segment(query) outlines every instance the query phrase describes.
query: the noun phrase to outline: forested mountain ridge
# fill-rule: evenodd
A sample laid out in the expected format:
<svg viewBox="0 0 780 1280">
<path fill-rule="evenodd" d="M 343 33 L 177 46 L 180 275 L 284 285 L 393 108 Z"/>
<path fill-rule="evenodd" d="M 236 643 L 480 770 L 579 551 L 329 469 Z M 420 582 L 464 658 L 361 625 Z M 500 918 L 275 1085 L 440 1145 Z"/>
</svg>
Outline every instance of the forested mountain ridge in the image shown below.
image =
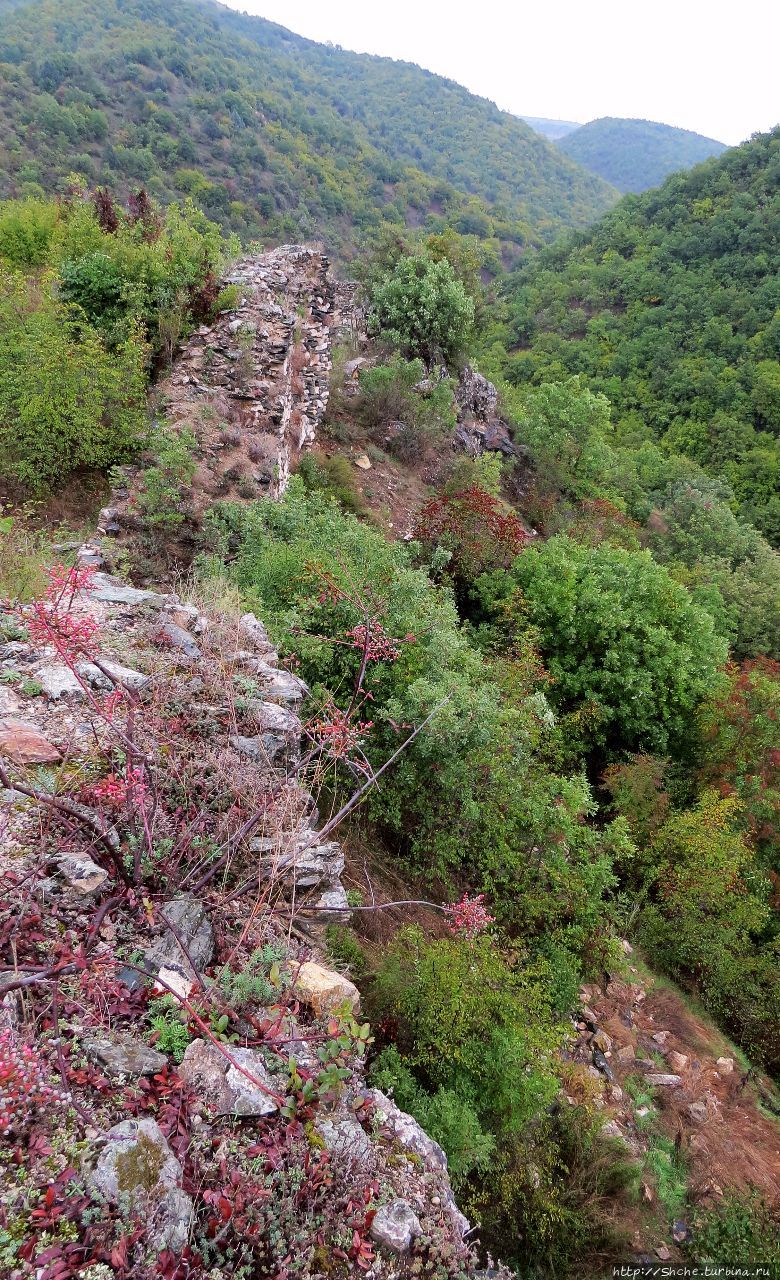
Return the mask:
<svg viewBox="0 0 780 1280">
<path fill-rule="evenodd" d="M 614 190 L 570 161 L 518 119 L 453 83 L 410 65 L 318 45 L 259 18 L 245 16 L 204 0 L 45 0 L 1 0 L 0 99 L 4 134 L 0 157 L 0 195 L 48 194 L 74 170 L 88 181 L 106 183 L 122 195 L 141 184 L 163 202 L 191 194 L 208 214 L 242 235 L 278 239 L 324 236 L 330 245 L 344 249 L 383 224 L 449 226 L 516 248 L 550 238 L 564 226 L 585 226 L 615 202 Z"/>
<path fill-rule="evenodd" d="M 591 388 L 603 392 L 614 406 L 618 439 L 637 447 L 645 438 L 659 439 L 667 453 L 684 454 L 729 483 L 743 517 L 753 521 L 776 544 L 780 536 L 780 128 L 685 173 L 672 176 L 660 189 L 626 198 L 589 231 L 572 235 L 539 255 L 512 278 L 507 293 L 509 318 L 500 336 L 510 354 L 501 360 L 502 370 L 514 384 L 538 383 L 569 374 L 581 374 Z"/>
<path fill-rule="evenodd" d="M 685 129 L 647 120 L 604 117 L 589 122 L 555 138 L 560 149 L 584 167 L 606 180 L 623 192 L 640 192 L 659 185 L 672 173 L 686 169 L 724 151 L 725 144 Z"/>
</svg>

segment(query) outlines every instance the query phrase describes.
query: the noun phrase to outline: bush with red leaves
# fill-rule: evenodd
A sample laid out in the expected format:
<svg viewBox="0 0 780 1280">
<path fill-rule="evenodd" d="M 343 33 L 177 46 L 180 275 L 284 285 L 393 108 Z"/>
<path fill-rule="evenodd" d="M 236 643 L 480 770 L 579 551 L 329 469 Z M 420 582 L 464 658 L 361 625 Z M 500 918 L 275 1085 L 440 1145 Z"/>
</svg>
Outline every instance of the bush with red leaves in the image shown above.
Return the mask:
<svg viewBox="0 0 780 1280">
<path fill-rule="evenodd" d="M 459 587 L 468 587 L 482 574 L 496 569 L 509 567 L 526 542 L 528 534 L 518 516 L 506 510 L 501 501 L 476 484 L 452 494 L 442 493 L 426 502 L 418 514 L 414 528 L 414 535 L 429 553 L 440 547 L 451 553 L 446 569 Z"/>
</svg>

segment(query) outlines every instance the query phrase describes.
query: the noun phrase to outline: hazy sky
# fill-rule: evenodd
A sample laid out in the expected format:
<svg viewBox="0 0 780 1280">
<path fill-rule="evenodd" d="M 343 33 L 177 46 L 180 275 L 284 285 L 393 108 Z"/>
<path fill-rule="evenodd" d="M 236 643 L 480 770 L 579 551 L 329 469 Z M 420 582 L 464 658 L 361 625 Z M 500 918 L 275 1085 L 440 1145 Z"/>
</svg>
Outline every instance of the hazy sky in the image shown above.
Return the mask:
<svg viewBox="0 0 780 1280">
<path fill-rule="evenodd" d="M 688 128 L 731 144 L 780 123 L 780 77 L 777 70 L 780 39 L 780 0 L 642 0 L 532 0 L 470 0 L 378 0 L 227 0 L 231 7 L 264 16 L 312 39 L 413 62 L 454 79 L 511 112 L 585 122 L 604 115 L 648 118 Z"/>
</svg>

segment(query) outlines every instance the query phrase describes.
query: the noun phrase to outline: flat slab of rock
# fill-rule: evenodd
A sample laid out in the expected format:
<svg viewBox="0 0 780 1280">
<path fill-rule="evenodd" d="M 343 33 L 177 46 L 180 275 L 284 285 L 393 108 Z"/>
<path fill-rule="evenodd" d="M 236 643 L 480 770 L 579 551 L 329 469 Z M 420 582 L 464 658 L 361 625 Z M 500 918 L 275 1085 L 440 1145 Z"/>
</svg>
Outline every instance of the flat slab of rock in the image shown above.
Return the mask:
<svg viewBox="0 0 780 1280">
<path fill-rule="evenodd" d="M 132 690 L 139 690 L 149 683 L 150 677 L 111 660 L 100 657 L 101 667 L 89 662 L 78 663 L 78 673 L 93 687 L 104 690 L 111 690 L 116 684 Z"/>
<path fill-rule="evenodd" d="M 153 1248 L 161 1251 L 168 1249 L 175 1253 L 181 1252 L 188 1240 L 193 1216 L 192 1200 L 181 1188 L 182 1169 L 158 1125 L 151 1118 L 129 1119 L 113 1126 L 86 1157 L 87 1180 L 101 1197 L 113 1204 L 126 1196 L 145 1214 L 148 1238 Z"/>
<path fill-rule="evenodd" d="M 23 720 L 7 718 L 0 721 L 0 755 L 18 764 L 50 764 L 59 762 L 62 754 L 35 725 Z"/>
<path fill-rule="evenodd" d="M 279 1092 L 258 1051 L 230 1046 L 222 1053 L 210 1042 L 201 1039 L 190 1042 L 178 1070 L 180 1077 L 195 1088 L 199 1095 L 214 1114 L 247 1117 L 263 1117 L 277 1112 Z"/>
<path fill-rule="evenodd" d="M 121 581 L 106 574 L 98 572 L 94 574 L 87 594 L 93 598 L 108 603 L 123 604 L 133 606 L 149 603 L 160 605 L 166 603 L 166 598 L 158 593 L 135 588 Z"/>
<path fill-rule="evenodd" d="M 382 1246 L 399 1255 L 408 1252 L 417 1236 L 421 1235 L 421 1225 L 410 1204 L 402 1199 L 397 1199 L 381 1207 L 376 1211 L 371 1228 L 371 1236 Z"/>
<path fill-rule="evenodd" d="M 168 1062 L 166 1055 L 139 1041 L 129 1039 L 112 1041 L 111 1040 L 86 1040 L 86 1046 L 89 1056 L 97 1060 L 111 1073 L 137 1077 L 145 1075 L 153 1075 L 166 1067 Z"/>
<path fill-rule="evenodd" d="M 649 1073 L 644 1076 L 647 1083 L 655 1087 L 679 1087 L 682 1083 L 682 1077 L 676 1074 L 666 1073 Z"/>
<path fill-rule="evenodd" d="M 202 652 L 193 637 L 186 629 L 171 621 L 164 621 L 159 628 L 157 638 L 159 642 L 181 654 L 189 661 L 194 661 L 200 658 Z"/>
<path fill-rule="evenodd" d="M 360 995 L 354 984 L 343 975 L 311 960 L 301 965 L 294 983 L 294 991 L 297 997 L 318 1015 L 326 1014 L 347 1002 L 354 1013 L 360 1010 Z"/>
</svg>

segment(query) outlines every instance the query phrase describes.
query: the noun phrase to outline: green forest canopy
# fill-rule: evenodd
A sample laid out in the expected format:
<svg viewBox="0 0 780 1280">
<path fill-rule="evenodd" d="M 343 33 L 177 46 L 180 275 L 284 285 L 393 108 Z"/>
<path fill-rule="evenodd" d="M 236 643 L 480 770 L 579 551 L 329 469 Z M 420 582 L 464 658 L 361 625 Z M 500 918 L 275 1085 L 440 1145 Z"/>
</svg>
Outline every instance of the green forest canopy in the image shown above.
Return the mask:
<svg viewBox="0 0 780 1280">
<path fill-rule="evenodd" d="M 243 235 L 278 240 L 324 235 L 333 247 L 347 248 L 383 224 L 443 226 L 448 223 L 516 252 L 523 246 L 549 239 L 564 226 L 585 226 L 616 201 L 613 189 L 569 160 L 521 121 L 451 82 L 413 66 L 318 45 L 268 22 L 201 0 L 0 0 L 0 108 L 3 140 L 0 195 L 50 194 L 75 170 L 89 183 L 106 183 L 122 197 L 142 184 L 163 203 L 191 194 L 210 216 Z"/>
<path fill-rule="evenodd" d="M 780 536 L 780 128 L 671 178 L 657 191 L 628 196 L 590 230 L 572 234 L 525 264 L 511 277 L 506 292 L 508 312 L 493 352 L 502 373 L 518 387 L 578 374 L 614 405 L 618 441 L 637 449 L 646 440 L 659 440 L 666 451 L 685 455 L 730 484 L 739 512 L 777 545 Z"/>
</svg>

